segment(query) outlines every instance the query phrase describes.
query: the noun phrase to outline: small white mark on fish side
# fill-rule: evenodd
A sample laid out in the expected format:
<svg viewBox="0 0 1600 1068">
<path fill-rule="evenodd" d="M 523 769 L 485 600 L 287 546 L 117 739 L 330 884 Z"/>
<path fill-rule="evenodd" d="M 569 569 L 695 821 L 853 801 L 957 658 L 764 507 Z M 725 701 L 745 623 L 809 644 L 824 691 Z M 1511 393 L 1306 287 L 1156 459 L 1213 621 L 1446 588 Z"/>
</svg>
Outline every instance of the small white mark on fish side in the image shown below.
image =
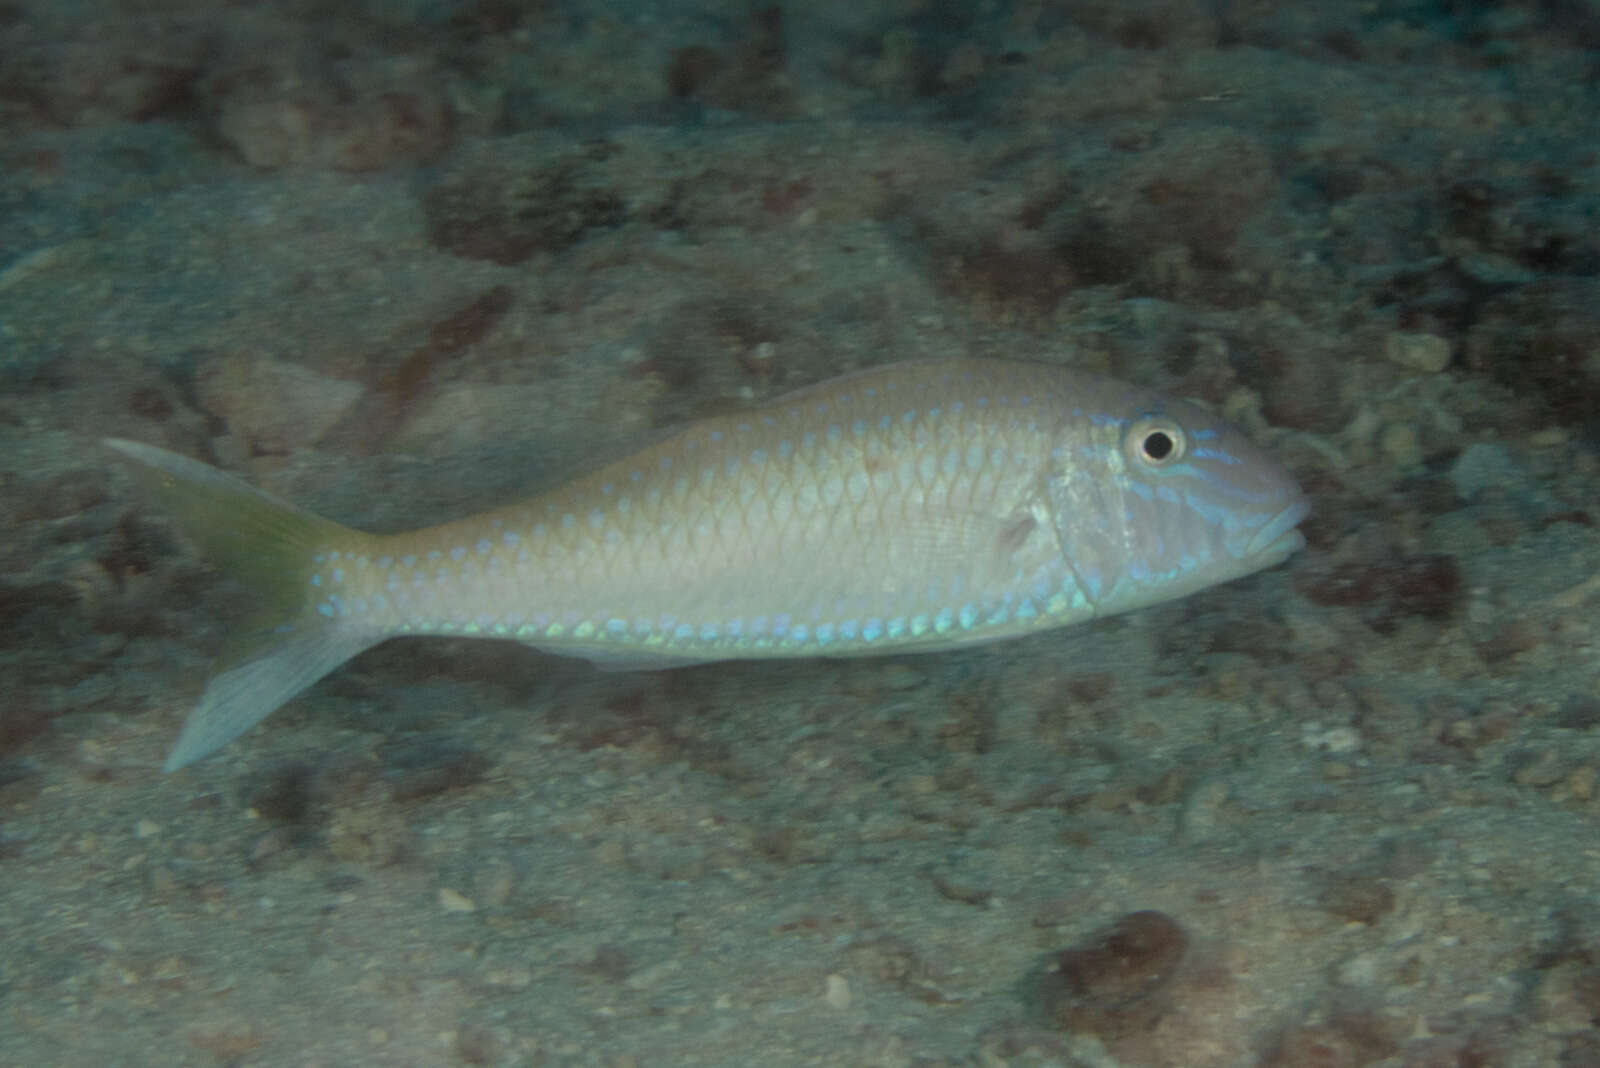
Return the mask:
<svg viewBox="0 0 1600 1068">
<path fill-rule="evenodd" d="M 335 568 L 332 573 L 332 581 L 337 584 L 344 582 L 344 572 L 342 568 Z"/>
</svg>

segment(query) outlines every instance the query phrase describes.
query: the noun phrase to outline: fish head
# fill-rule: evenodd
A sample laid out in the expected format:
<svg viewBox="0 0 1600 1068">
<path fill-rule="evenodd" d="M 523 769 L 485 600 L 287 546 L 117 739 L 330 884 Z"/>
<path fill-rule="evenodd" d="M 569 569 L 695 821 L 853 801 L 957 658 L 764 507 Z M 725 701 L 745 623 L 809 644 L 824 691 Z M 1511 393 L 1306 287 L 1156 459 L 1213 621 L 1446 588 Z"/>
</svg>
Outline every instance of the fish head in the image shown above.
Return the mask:
<svg viewBox="0 0 1600 1068">
<path fill-rule="evenodd" d="M 1112 614 L 1177 597 L 1278 564 L 1305 544 L 1298 527 L 1310 505 L 1291 473 L 1235 427 L 1198 405 L 1158 394 L 1119 390 L 1090 413 L 1080 409 L 1061 431 L 1052 455 L 1047 496 L 1062 553 L 1094 615 Z"/>
</svg>

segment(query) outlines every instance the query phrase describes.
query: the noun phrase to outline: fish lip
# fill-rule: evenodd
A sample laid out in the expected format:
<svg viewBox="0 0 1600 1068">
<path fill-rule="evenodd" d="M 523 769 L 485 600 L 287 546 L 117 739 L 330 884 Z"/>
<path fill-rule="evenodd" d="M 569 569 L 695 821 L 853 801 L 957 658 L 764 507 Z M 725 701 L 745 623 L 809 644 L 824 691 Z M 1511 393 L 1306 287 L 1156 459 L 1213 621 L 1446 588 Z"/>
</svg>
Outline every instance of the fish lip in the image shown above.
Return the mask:
<svg viewBox="0 0 1600 1068">
<path fill-rule="evenodd" d="M 1281 559 L 1304 546 L 1304 536 L 1295 528 L 1310 512 L 1310 501 L 1303 496 L 1296 496 L 1294 500 L 1274 514 L 1255 535 L 1246 547 L 1245 557 L 1274 555 Z"/>
</svg>

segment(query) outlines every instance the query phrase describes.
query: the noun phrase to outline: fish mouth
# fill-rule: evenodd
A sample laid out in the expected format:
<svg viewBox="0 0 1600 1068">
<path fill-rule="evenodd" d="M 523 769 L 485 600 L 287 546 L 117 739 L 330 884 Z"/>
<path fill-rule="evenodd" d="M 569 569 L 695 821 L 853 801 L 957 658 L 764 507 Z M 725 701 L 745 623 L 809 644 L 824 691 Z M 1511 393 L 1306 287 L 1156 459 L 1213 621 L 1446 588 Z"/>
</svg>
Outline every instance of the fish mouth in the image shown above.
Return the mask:
<svg viewBox="0 0 1600 1068">
<path fill-rule="evenodd" d="M 1244 555 L 1249 558 L 1270 556 L 1280 560 L 1302 547 L 1305 542 L 1303 534 L 1295 528 L 1310 512 L 1310 502 L 1304 496 L 1299 496 L 1272 516 L 1255 535 L 1246 547 Z"/>
</svg>

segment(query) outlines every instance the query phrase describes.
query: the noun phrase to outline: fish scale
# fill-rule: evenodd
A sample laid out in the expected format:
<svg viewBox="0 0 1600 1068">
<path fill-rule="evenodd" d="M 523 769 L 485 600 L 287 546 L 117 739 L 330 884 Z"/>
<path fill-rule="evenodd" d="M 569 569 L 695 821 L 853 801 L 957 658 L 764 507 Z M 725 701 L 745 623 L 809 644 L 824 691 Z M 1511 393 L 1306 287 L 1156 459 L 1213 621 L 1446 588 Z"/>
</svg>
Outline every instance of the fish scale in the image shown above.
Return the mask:
<svg viewBox="0 0 1600 1068">
<path fill-rule="evenodd" d="M 1044 602 L 1017 620 L 1000 614 L 1002 605 L 1056 597 L 1055 612 L 1064 612 L 1075 594 L 1053 530 L 1036 525 L 1022 538 L 1016 530 L 1040 506 L 1048 433 L 1032 411 L 1033 393 L 1008 391 L 1029 385 L 951 369 L 930 375 L 925 369 L 834 385 L 766 412 L 714 419 L 581 479 L 541 500 L 398 539 L 381 568 L 367 555 L 345 584 L 345 613 L 403 633 L 492 634 L 592 656 L 632 650 L 690 659 L 783 655 L 808 645 L 836 656 L 875 648 L 874 642 L 929 642 L 961 629 L 978 637 L 1009 622 L 1015 630 L 1043 618 Z M 378 607 L 373 595 L 386 585 L 393 592 Z M 970 403 L 951 395 L 978 390 Z"/>
<path fill-rule="evenodd" d="M 1236 430 L 1197 406 L 1103 377 L 1042 364 L 948 359 L 889 365 L 825 382 L 758 407 L 705 420 L 531 500 L 432 528 L 393 535 L 364 534 L 310 515 L 195 461 L 149 446 L 113 441 L 209 550 L 245 569 L 269 604 L 207 689 L 166 765 L 177 768 L 224 744 L 357 651 L 397 634 L 503 637 L 615 668 L 661 667 L 717 659 L 856 655 L 949 648 L 1006 638 L 1165 600 L 1275 564 L 1297 548 L 1306 504 L 1292 478 Z"/>
</svg>

